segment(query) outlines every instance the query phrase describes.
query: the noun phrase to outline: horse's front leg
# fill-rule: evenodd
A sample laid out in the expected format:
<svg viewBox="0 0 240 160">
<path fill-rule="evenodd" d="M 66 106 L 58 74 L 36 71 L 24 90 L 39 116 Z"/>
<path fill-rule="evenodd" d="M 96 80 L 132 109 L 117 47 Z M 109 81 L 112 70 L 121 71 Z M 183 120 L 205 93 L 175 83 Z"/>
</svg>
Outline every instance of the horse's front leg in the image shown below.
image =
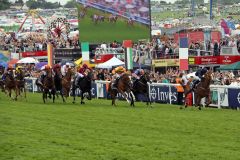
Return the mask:
<svg viewBox="0 0 240 160">
<path fill-rule="evenodd" d="M 75 101 L 75 86 L 73 86 L 72 90 L 73 102 L 72 102 L 74 105 Z"/>
<path fill-rule="evenodd" d="M 132 91 L 130 91 L 131 103 L 130 105 L 134 107 L 135 106 L 134 101 L 136 100 L 134 95 Z"/>
<path fill-rule="evenodd" d="M 53 96 L 53 104 L 55 102 L 55 98 L 56 90 L 54 89 L 52 89 L 51 93 Z"/>
<path fill-rule="evenodd" d="M 84 98 L 84 94 L 85 93 L 81 92 L 81 104 L 85 104 L 84 100 L 83 102 Z"/>
<path fill-rule="evenodd" d="M 127 97 L 127 94 L 125 92 L 121 91 L 120 92 L 124 97 L 127 101 L 129 103 L 131 103 Z"/>
<path fill-rule="evenodd" d="M 61 89 L 60 92 L 61 98 L 62 96 L 63 103 L 65 103 L 65 100 L 63 94 L 63 89 Z"/>
</svg>

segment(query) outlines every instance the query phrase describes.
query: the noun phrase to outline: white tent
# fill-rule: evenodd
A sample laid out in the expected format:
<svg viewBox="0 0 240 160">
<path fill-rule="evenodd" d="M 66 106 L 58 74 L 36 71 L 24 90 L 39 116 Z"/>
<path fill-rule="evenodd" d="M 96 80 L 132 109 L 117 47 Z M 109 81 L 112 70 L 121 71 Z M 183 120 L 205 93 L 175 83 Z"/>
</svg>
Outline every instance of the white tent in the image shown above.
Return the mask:
<svg viewBox="0 0 240 160">
<path fill-rule="evenodd" d="M 25 57 L 27 58 L 23 58 L 16 63 L 18 63 L 22 64 L 31 63 L 35 63 L 35 64 L 40 62 L 37 62 L 39 61 L 31 57 Z"/>
<path fill-rule="evenodd" d="M 120 66 L 126 64 L 117 58 L 115 57 L 114 57 L 109 60 L 103 63 L 96 66 L 96 68 L 108 68 L 109 69 L 116 66 Z"/>
</svg>

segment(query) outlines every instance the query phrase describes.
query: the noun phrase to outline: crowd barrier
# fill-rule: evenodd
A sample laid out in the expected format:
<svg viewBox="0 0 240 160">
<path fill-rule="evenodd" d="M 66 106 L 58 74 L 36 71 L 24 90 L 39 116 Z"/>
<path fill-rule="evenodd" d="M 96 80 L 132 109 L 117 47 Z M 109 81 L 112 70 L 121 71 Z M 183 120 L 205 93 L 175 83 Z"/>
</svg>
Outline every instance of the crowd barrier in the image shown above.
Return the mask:
<svg viewBox="0 0 240 160">
<path fill-rule="evenodd" d="M 212 102 L 210 106 L 219 108 L 228 108 L 239 109 L 240 107 L 240 87 L 230 86 L 216 85 L 212 85 L 210 86 L 211 94 L 211 98 Z M 176 104 L 177 102 L 177 92 L 176 88 L 179 84 L 157 83 L 152 83 L 148 85 L 149 87 L 149 97 L 152 102 L 161 103 L 172 104 Z M 96 81 L 92 83 L 92 97 L 97 98 L 102 98 L 106 99 L 111 97 L 110 96 L 107 91 L 109 86 L 110 81 Z M 39 91 L 38 88 L 35 83 L 36 83 L 36 78 L 26 78 L 26 86 L 27 90 L 34 93 Z M 146 101 L 146 97 L 142 95 L 137 95 L 138 100 L 142 101 Z M 79 96 L 81 92 L 78 88 L 78 90 L 76 90 L 76 95 Z M 118 99 L 123 99 L 122 95 L 118 94 Z M 204 103 L 204 98 L 202 101 L 203 105 Z M 193 98 L 194 100 L 194 96 L 193 94 Z M 193 99 L 193 103 L 194 105 L 194 101 Z"/>
</svg>

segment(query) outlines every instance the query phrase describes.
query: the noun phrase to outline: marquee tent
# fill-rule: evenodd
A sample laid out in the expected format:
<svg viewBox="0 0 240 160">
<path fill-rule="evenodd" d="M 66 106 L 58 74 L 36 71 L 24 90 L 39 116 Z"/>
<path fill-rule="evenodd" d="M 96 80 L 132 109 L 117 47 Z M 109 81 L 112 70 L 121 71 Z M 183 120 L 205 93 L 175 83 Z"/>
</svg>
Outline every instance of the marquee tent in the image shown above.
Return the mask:
<svg viewBox="0 0 240 160">
<path fill-rule="evenodd" d="M 119 58 L 114 57 L 109 60 L 103 63 L 96 66 L 96 68 L 108 68 L 109 69 L 113 67 L 124 65 L 125 63 L 118 59 Z"/>
</svg>

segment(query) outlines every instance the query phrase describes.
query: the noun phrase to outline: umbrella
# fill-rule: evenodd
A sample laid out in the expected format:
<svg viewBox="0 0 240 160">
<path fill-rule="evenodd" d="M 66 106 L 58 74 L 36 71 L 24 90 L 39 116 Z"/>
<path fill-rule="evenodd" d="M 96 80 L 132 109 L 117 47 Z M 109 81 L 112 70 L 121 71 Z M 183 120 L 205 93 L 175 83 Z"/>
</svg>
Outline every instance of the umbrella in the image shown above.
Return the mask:
<svg viewBox="0 0 240 160">
<path fill-rule="evenodd" d="M 8 66 L 13 66 L 20 60 L 16 59 L 13 59 L 8 62 Z"/>
<path fill-rule="evenodd" d="M 28 57 L 24 58 L 18 61 L 17 63 L 23 64 L 26 63 L 35 63 L 33 64 L 39 63 L 38 60 L 35 59 L 31 57 Z"/>
<path fill-rule="evenodd" d="M 130 9 L 136 8 L 134 7 L 136 6 L 129 4 L 127 4 L 125 7 L 125 8 Z"/>
<path fill-rule="evenodd" d="M 2 66 L 6 68 L 8 66 L 7 62 L 1 61 L 0 62 L 0 66 Z"/>
<path fill-rule="evenodd" d="M 44 66 L 48 64 L 48 62 L 41 62 L 37 64 L 36 65 L 36 69 L 40 69 Z"/>
<path fill-rule="evenodd" d="M 109 3 L 113 2 L 113 0 L 104 0 Z"/>
<path fill-rule="evenodd" d="M 141 7 L 139 10 L 139 12 L 148 12 L 149 10 L 149 8 L 145 7 Z"/>
</svg>

